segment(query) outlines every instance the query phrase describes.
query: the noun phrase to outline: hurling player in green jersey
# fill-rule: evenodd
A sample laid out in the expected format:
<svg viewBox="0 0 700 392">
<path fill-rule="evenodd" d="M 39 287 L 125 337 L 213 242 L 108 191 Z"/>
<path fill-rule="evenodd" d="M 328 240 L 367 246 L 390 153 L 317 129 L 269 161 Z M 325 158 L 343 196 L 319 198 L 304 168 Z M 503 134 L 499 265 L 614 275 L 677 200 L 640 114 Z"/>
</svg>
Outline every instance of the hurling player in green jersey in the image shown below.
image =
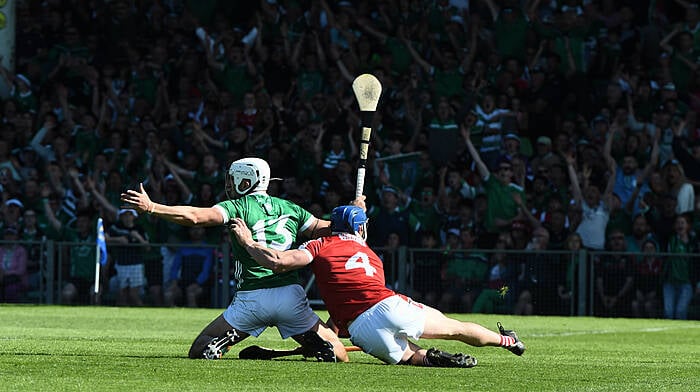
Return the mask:
<svg viewBox="0 0 700 392">
<path fill-rule="evenodd" d="M 224 312 L 207 326 L 194 341 L 189 351 L 189 358 L 218 359 L 233 345 L 251 335 L 257 337 L 269 326 L 276 326 L 282 338 L 292 337 L 308 350 L 308 355 L 327 361 L 347 361 L 348 357 L 343 345 L 334 332 L 323 323 L 310 307 L 304 291 L 295 272 L 275 274 L 269 269 L 259 266 L 236 241 L 232 241 L 233 252 L 236 257 L 235 276 L 238 286 L 232 302 Z M 287 250 L 296 242 L 297 232 L 307 239 L 330 235 L 330 222 L 318 219 L 309 212 L 292 202 L 268 195 L 267 190 L 270 179 L 270 168 L 266 161 L 258 158 L 243 158 L 232 163 L 226 175 L 226 193 L 229 199 L 208 208 L 185 206 L 168 206 L 152 201 L 141 183 L 140 190 L 128 190 L 121 195 L 121 201 L 140 212 L 148 213 L 168 221 L 186 226 L 213 226 L 224 225 L 235 218 L 242 218 L 253 233 L 254 239 L 264 246 L 280 250 Z M 364 195 L 352 202 L 364 208 Z"/>
</svg>

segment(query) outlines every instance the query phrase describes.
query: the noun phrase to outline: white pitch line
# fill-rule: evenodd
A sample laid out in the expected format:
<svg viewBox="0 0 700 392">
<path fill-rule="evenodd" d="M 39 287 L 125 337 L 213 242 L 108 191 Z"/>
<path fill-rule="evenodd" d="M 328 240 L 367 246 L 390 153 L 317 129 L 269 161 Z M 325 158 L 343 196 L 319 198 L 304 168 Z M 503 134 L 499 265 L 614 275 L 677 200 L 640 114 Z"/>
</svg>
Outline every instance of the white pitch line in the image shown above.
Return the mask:
<svg viewBox="0 0 700 392">
<path fill-rule="evenodd" d="M 621 333 L 627 333 L 631 332 L 634 333 L 657 332 L 672 330 L 687 329 L 696 329 L 700 328 L 700 324 L 692 325 L 673 327 L 658 327 L 638 329 L 610 330 L 596 330 L 578 331 L 555 333 L 529 334 L 528 337 L 557 337 L 568 336 L 591 335 Z"/>
</svg>

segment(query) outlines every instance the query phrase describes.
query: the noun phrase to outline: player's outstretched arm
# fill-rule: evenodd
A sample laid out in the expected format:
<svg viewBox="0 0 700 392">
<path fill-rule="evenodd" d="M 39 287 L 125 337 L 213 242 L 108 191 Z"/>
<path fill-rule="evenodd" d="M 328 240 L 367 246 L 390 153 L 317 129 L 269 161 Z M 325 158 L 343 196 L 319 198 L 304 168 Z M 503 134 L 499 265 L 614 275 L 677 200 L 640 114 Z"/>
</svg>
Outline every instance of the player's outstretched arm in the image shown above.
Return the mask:
<svg viewBox="0 0 700 392">
<path fill-rule="evenodd" d="M 246 250 L 255 261 L 262 266 L 271 270 L 276 273 L 279 273 L 300 268 L 307 265 L 311 262 L 311 258 L 309 254 L 300 250 L 294 250 L 280 251 L 268 248 L 254 241 L 250 230 L 242 219 L 238 218 L 234 218 L 229 226 L 236 239 Z"/>
<path fill-rule="evenodd" d="M 203 208 L 188 206 L 169 206 L 157 203 L 151 200 L 144 188 L 142 183 L 138 190 L 128 190 L 124 193 L 122 193 L 120 198 L 123 203 L 126 203 L 126 208 L 131 208 L 135 209 L 140 213 L 149 213 L 167 221 L 186 226 L 210 226 L 221 225 L 225 222 L 222 214 L 216 207 Z"/>
</svg>

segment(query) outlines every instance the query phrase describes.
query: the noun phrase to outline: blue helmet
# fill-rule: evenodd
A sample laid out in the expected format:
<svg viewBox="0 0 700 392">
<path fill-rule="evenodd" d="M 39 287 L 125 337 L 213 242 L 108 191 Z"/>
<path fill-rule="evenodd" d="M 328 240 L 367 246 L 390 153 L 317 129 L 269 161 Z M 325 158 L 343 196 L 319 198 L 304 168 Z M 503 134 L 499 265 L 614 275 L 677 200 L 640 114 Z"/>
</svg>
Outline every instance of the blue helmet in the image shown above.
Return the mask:
<svg viewBox="0 0 700 392">
<path fill-rule="evenodd" d="M 344 206 L 339 206 L 333 209 L 330 219 L 331 223 L 331 231 L 335 233 L 338 232 L 344 232 L 353 234 L 357 234 L 360 227 L 363 227 L 363 237 L 366 236 L 366 228 L 363 226 L 367 224 L 368 219 L 362 208 L 350 205 L 346 205 Z"/>
</svg>

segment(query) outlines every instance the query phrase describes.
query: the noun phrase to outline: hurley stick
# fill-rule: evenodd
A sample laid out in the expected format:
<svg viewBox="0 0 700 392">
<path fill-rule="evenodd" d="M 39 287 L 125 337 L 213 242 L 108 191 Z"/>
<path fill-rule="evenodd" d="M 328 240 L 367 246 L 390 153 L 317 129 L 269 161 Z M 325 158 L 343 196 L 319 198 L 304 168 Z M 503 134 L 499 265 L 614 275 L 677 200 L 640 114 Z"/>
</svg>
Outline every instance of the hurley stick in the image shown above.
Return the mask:
<svg viewBox="0 0 700 392">
<path fill-rule="evenodd" d="M 378 104 L 382 90 L 382 85 L 376 77 L 370 74 L 362 74 L 355 78 L 352 85 L 353 90 L 361 112 L 362 134 L 359 152 L 359 162 L 356 185 L 356 198 L 363 194 L 363 190 L 365 178 L 366 164 L 368 154 L 368 150 L 372 129 L 372 120 Z"/>
</svg>

